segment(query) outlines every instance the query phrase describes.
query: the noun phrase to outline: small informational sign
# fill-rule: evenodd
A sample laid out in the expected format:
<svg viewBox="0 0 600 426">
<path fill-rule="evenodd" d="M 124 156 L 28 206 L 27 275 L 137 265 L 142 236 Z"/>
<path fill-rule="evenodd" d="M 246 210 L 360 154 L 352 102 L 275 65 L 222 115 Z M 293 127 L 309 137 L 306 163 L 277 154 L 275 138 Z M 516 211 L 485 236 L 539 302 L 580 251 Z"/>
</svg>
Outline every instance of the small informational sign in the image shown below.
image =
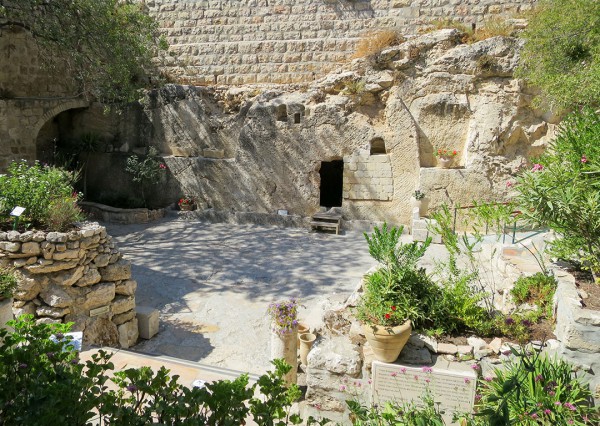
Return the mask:
<svg viewBox="0 0 600 426">
<path fill-rule="evenodd" d="M 73 350 L 77 351 L 81 351 L 82 347 L 83 336 L 83 332 L 70 332 L 64 334 L 60 341 L 54 334 L 49 338 L 56 343 L 63 342 L 65 343 L 63 350 L 64 351 L 68 350 L 67 346 L 72 346 Z M 70 339 L 67 337 L 69 335 Z"/>
<path fill-rule="evenodd" d="M 282 216 L 286 216 L 288 215 L 288 211 L 286 210 L 281 209 L 277 211 L 277 214 Z"/>
<path fill-rule="evenodd" d="M 90 317 L 93 317 L 101 315 L 109 312 L 109 307 L 110 306 L 106 305 L 104 306 L 90 310 Z"/>
<path fill-rule="evenodd" d="M 26 209 L 23 207 L 17 206 L 10 212 L 10 216 L 19 217 L 21 216 Z"/>
<path fill-rule="evenodd" d="M 372 387 L 373 403 L 379 404 L 389 401 L 401 404 L 413 402 L 421 406 L 423 397 L 429 391 L 440 411 L 444 411 L 444 417 L 451 420 L 453 413 L 467 413 L 472 412 L 476 393 L 477 377 L 475 371 L 458 371 L 425 367 L 419 368 L 394 364 L 390 364 L 374 361 L 372 367 Z"/>
</svg>

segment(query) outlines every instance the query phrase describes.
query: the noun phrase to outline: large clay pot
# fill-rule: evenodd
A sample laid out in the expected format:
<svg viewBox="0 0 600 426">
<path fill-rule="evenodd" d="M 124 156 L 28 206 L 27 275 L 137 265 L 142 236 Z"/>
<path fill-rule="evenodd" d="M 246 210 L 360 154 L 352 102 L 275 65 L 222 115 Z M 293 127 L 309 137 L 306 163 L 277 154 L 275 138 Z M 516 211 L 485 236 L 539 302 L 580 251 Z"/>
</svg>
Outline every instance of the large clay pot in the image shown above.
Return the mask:
<svg viewBox="0 0 600 426">
<path fill-rule="evenodd" d="M 298 363 L 297 359 L 298 349 L 297 350 L 298 340 L 297 328 L 289 333 L 279 333 L 272 329 L 271 334 L 271 359 L 281 358 L 288 364 L 292 366 L 292 370 L 284 376 L 284 380 L 289 384 L 296 383 L 297 379 L 297 373 Z"/>
<path fill-rule="evenodd" d="M 450 168 L 453 162 L 454 158 L 455 157 L 439 157 L 438 160 L 438 165 L 442 168 L 446 169 Z"/>
<path fill-rule="evenodd" d="M 300 353 L 300 358 L 303 365 L 307 367 L 307 357 L 311 349 L 313 344 L 316 339 L 316 335 L 312 333 L 304 333 L 299 335 L 300 347 L 299 351 Z"/>
<path fill-rule="evenodd" d="M 412 328 L 410 320 L 408 320 L 404 323 L 394 327 L 387 327 L 376 325 L 367 325 L 363 324 L 363 329 L 367 340 L 373 350 L 376 359 L 383 362 L 394 362 L 398 357 L 409 338 L 411 334 Z"/>
</svg>

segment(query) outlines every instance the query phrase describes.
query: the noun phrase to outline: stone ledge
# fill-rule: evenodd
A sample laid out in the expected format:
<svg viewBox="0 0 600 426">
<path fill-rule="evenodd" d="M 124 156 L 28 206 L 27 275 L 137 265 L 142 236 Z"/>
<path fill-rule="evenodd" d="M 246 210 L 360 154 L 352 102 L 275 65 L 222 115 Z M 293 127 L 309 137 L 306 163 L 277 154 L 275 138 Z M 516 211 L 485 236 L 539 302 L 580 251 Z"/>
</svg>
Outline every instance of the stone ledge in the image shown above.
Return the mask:
<svg viewBox="0 0 600 426">
<path fill-rule="evenodd" d="M 82 209 L 99 220 L 110 223 L 127 224 L 146 223 L 157 220 L 165 216 L 165 209 L 160 209 L 152 210 L 144 208 L 126 209 L 118 208 L 92 202 L 85 201 L 79 203 Z"/>
</svg>

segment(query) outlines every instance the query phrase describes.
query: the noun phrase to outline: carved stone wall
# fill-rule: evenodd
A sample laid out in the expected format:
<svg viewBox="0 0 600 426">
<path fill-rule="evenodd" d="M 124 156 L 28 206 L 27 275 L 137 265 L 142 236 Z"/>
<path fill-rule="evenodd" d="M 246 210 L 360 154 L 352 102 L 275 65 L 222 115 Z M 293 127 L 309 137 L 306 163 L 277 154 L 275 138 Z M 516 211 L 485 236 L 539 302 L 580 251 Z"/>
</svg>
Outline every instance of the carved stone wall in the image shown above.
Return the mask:
<svg viewBox="0 0 600 426">
<path fill-rule="evenodd" d="M 404 33 L 411 33 L 435 19 L 453 19 L 469 25 L 481 25 L 485 19 L 497 15 L 509 17 L 530 9 L 537 0 L 195 0 L 185 1 L 163 0 L 150 0 L 145 2 L 151 15 L 156 17 L 170 45 L 168 51 L 159 61 L 162 70 L 180 83 L 201 85 L 220 84 L 236 85 L 262 83 L 290 83 L 311 81 L 337 68 L 353 56 L 357 43 L 365 34 L 384 29 L 396 29 Z"/>
<path fill-rule="evenodd" d="M 128 347 L 137 342 L 138 328 L 135 310 L 135 292 L 137 284 L 131 277 L 131 267 L 129 262 L 124 260 L 104 228 L 96 223 L 87 223 L 83 228 L 65 233 L 54 232 L 28 231 L 21 233 L 17 231 L 0 232 L 0 265 L 14 267 L 19 277 L 19 284 L 14 296 L 13 311 L 14 315 L 33 314 L 42 323 L 74 322 L 73 331 L 82 331 L 85 343 L 102 345 Z"/>
</svg>

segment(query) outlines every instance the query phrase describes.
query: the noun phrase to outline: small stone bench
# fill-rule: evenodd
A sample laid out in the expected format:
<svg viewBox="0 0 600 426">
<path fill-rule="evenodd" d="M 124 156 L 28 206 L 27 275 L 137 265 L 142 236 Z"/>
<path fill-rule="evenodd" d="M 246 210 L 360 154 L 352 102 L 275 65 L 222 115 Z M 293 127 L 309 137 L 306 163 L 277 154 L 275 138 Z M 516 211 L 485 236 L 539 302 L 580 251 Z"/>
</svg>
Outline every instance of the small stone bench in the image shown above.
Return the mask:
<svg viewBox="0 0 600 426">
<path fill-rule="evenodd" d="M 328 213 L 316 213 L 312 218 L 310 224 L 312 228 L 325 228 L 334 229 L 338 236 L 341 224 L 341 215 Z"/>
</svg>

